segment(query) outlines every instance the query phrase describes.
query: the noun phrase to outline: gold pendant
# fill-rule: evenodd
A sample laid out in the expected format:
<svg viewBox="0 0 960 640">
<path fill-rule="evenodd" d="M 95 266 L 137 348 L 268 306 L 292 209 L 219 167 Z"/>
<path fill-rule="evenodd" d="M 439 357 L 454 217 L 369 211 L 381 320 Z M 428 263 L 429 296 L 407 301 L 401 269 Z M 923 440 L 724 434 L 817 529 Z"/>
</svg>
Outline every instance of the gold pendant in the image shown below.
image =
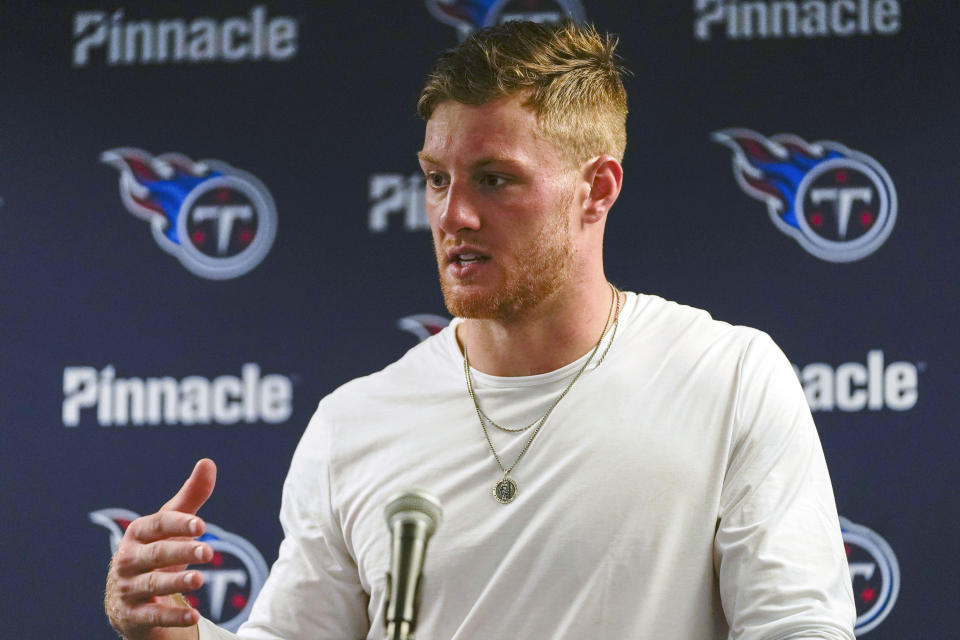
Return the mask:
<svg viewBox="0 0 960 640">
<path fill-rule="evenodd" d="M 504 476 L 504 478 L 495 484 L 491 492 L 495 499 L 502 504 L 506 504 L 512 502 L 515 498 L 518 492 L 518 484 L 507 476 Z"/>
</svg>

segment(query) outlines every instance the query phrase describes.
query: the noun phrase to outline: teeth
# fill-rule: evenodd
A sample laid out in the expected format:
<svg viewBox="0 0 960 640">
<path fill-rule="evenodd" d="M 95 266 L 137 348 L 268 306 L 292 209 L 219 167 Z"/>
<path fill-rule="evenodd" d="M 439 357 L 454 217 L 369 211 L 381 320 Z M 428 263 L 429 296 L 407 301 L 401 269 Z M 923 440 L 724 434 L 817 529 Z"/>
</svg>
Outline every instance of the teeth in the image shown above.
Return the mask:
<svg viewBox="0 0 960 640">
<path fill-rule="evenodd" d="M 482 259 L 478 254 L 461 254 L 457 257 L 457 261 L 463 263 L 474 262 L 478 261 Z"/>
</svg>

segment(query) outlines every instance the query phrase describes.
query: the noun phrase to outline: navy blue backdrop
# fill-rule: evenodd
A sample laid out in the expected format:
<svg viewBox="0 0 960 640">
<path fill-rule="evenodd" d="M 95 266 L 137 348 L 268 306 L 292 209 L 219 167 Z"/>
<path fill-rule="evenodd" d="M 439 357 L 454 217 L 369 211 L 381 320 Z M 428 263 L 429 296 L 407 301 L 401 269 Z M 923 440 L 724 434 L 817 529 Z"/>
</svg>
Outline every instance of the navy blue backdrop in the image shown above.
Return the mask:
<svg viewBox="0 0 960 640">
<path fill-rule="evenodd" d="M 547 20 L 568 14 L 620 35 L 631 111 L 623 193 L 608 222 L 606 265 L 615 284 L 708 309 L 716 318 L 766 329 L 794 362 L 811 402 L 834 481 L 858 603 L 858 634 L 873 638 L 952 637 L 951 608 L 960 597 L 957 488 L 957 314 L 958 154 L 958 11 L 953 3 L 892 0 L 625 2 L 529 1 L 277 2 L 5 3 L 0 10 L 0 332 L 0 497 L 2 558 L 0 619 L 16 638 L 113 638 L 101 610 L 102 585 L 112 546 L 128 519 L 154 510 L 174 492 L 200 456 L 214 457 L 220 468 L 218 490 L 204 510 L 217 552 L 204 589 L 191 597 L 205 614 L 234 629 L 244 617 L 280 542 L 279 494 L 289 458 L 318 400 L 344 381 L 382 367 L 446 321 L 423 215 L 416 159 L 424 130 L 413 109 L 423 77 L 437 54 L 477 26 L 520 17 Z"/>
</svg>

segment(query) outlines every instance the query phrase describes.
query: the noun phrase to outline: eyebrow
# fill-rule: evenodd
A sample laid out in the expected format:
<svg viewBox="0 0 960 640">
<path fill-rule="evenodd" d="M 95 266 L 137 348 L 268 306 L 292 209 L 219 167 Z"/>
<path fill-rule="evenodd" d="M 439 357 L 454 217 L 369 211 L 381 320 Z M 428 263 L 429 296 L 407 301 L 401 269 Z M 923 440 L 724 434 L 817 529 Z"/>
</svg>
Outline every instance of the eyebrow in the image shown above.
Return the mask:
<svg viewBox="0 0 960 640">
<path fill-rule="evenodd" d="M 481 159 L 474 163 L 474 168 L 480 168 L 490 164 L 499 163 L 514 166 L 522 166 L 521 162 L 513 158 L 498 156 L 490 156 Z M 435 165 L 442 166 L 443 163 L 425 151 L 422 150 L 417 152 L 417 156 L 420 161 Z"/>
<path fill-rule="evenodd" d="M 439 161 L 432 156 L 428 153 L 422 150 L 419 150 L 416 155 L 420 161 L 425 162 L 432 164 L 440 164 Z"/>
</svg>

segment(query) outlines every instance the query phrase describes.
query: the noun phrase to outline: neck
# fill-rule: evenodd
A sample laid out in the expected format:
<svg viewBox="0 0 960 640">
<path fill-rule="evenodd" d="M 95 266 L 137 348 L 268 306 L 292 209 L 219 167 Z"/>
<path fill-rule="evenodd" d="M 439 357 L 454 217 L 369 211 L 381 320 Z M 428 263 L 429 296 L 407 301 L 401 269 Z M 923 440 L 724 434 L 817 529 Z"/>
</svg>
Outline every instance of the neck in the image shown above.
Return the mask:
<svg viewBox="0 0 960 640">
<path fill-rule="evenodd" d="M 604 277 L 576 292 L 558 292 L 532 309 L 527 309 L 508 319 L 465 319 L 458 328 L 457 337 L 462 349 L 468 347 L 471 367 L 487 374 L 501 376 L 525 376 L 549 372 L 573 362 L 595 347 L 608 320 L 613 299 L 610 286 Z"/>
</svg>

